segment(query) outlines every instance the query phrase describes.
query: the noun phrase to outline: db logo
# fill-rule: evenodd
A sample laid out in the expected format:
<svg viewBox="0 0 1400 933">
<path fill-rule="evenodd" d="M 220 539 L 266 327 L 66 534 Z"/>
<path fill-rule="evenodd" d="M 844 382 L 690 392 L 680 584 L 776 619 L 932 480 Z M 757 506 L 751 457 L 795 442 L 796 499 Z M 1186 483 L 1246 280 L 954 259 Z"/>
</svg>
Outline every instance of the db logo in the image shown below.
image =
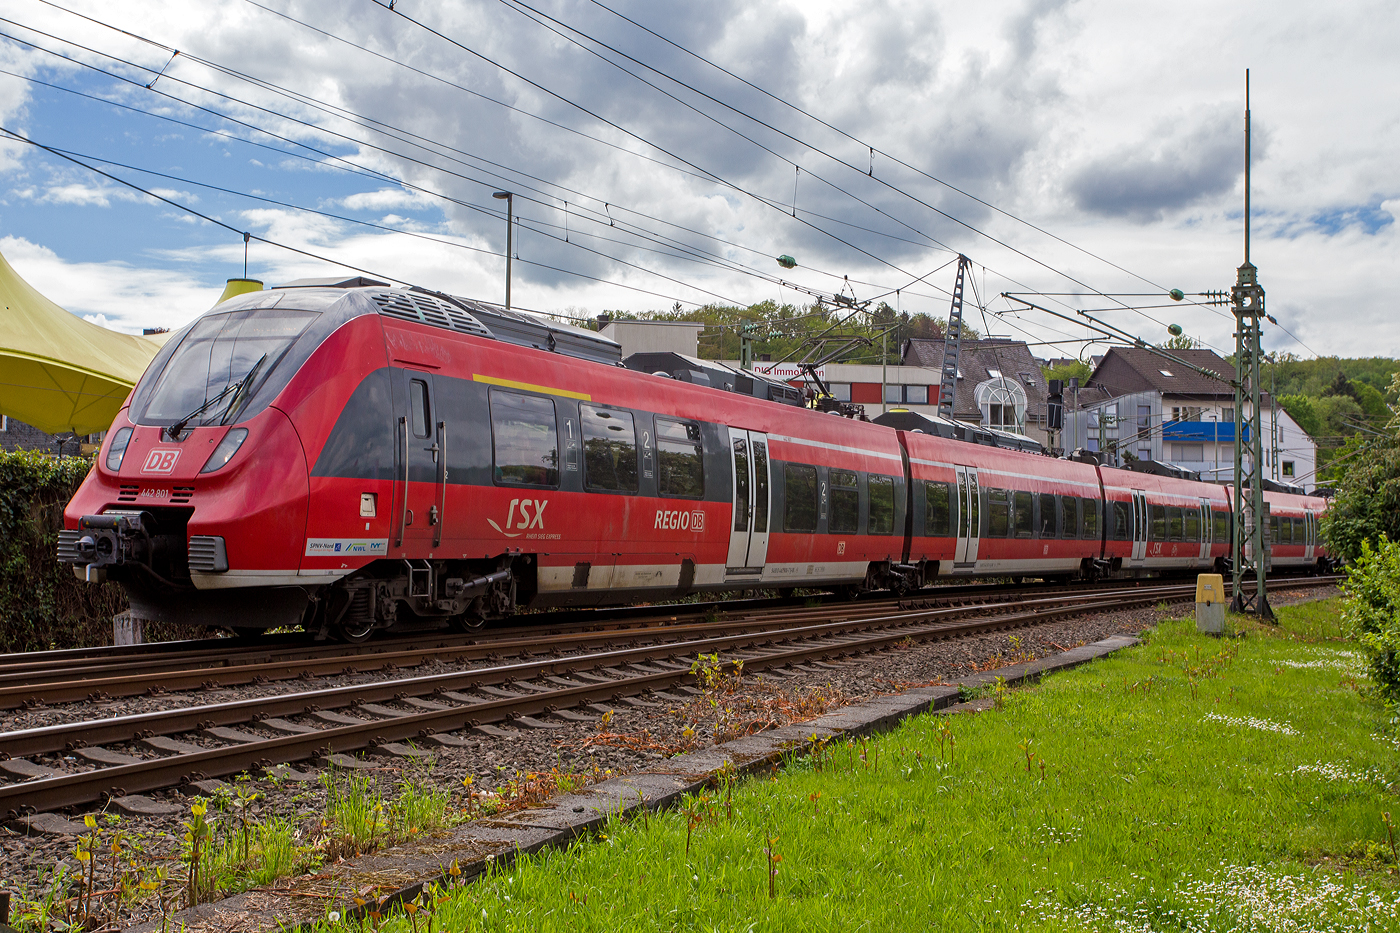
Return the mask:
<svg viewBox="0 0 1400 933">
<path fill-rule="evenodd" d="M 152 449 L 148 455 L 140 472 L 147 473 L 171 474 L 180 453 L 180 449 Z"/>
</svg>

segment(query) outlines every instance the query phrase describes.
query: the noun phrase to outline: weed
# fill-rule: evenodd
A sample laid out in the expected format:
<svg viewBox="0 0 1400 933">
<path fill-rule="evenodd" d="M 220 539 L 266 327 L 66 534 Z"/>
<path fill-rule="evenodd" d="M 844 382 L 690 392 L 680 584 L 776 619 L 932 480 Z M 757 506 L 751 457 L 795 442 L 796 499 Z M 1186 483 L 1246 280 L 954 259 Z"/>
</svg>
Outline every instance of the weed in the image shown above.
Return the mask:
<svg viewBox="0 0 1400 933">
<path fill-rule="evenodd" d="M 1397 851 L 1394 828 L 1390 811 L 1384 811 L 1382 815 L 1382 819 L 1387 832 L 1387 836 L 1392 855 L 1392 859 L 1398 864 L 1400 864 L 1400 855 Z"/>
<path fill-rule="evenodd" d="M 765 843 L 763 851 L 766 857 L 768 870 L 767 874 L 768 886 L 768 895 L 770 900 L 774 899 L 776 895 L 775 887 L 778 870 L 778 864 L 782 862 L 783 858 L 775 849 L 776 844 L 779 839 L 778 835 L 765 835 Z"/>
<path fill-rule="evenodd" d="M 185 830 L 183 838 L 185 846 L 183 857 L 188 865 L 186 883 L 187 907 L 196 907 L 200 902 L 201 893 L 213 897 L 214 887 L 208 869 L 209 851 L 214 829 L 213 821 L 207 817 L 208 803 L 201 797 L 191 807 L 191 817 L 182 823 Z"/>
</svg>

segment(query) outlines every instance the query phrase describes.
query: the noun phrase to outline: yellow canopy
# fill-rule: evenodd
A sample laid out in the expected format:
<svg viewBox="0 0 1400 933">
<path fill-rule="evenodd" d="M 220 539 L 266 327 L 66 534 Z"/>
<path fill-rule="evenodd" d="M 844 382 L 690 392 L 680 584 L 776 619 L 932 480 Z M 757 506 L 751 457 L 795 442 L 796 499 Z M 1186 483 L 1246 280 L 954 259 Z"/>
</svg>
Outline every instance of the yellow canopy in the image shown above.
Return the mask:
<svg viewBox="0 0 1400 933">
<path fill-rule="evenodd" d="M 0 255 L 0 357 L 0 412 L 49 433 L 72 431 L 80 435 L 107 430 L 126 397 L 160 347 L 158 341 L 108 330 L 71 314 L 33 289 Z"/>
</svg>

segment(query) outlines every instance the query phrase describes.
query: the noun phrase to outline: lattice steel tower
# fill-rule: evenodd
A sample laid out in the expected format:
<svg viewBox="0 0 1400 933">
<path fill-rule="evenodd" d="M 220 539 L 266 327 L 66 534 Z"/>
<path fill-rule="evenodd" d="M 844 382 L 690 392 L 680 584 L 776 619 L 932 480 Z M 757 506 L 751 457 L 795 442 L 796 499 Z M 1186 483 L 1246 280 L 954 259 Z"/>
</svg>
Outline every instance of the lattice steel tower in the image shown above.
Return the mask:
<svg viewBox="0 0 1400 933">
<path fill-rule="evenodd" d="M 1251 133 L 1250 129 L 1249 76 L 1246 70 L 1244 223 L 1244 263 L 1237 269 L 1237 282 L 1230 292 L 1236 324 L 1235 426 L 1233 503 L 1236 524 L 1232 542 L 1232 611 L 1254 613 L 1266 619 L 1274 619 L 1266 592 L 1266 532 L 1268 520 L 1263 497 L 1263 470 L 1259 365 L 1261 354 L 1261 327 L 1264 316 L 1264 290 L 1258 283 L 1257 269 L 1250 260 Z M 1248 491 L 1243 488 L 1246 444 L 1251 465 Z M 1244 410 L 1246 399 L 1251 407 L 1247 419 Z M 1243 436 L 1248 425 L 1248 440 Z"/>
</svg>

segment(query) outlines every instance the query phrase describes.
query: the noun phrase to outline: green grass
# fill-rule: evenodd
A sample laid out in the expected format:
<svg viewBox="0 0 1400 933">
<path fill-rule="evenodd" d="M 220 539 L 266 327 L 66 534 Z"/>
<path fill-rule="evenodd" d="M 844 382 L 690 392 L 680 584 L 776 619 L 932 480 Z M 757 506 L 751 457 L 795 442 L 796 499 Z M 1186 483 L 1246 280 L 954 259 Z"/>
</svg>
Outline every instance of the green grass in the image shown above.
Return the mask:
<svg viewBox="0 0 1400 933">
<path fill-rule="evenodd" d="M 1396 867 L 1382 813 L 1400 811 L 1397 734 L 1383 709 L 1357 691 L 1365 683 L 1359 656 L 1340 636 L 1336 601 L 1282 609 L 1278 629 L 1235 619 L 1247 637 L 1223 641 L 1196 635 L 1191 621 L 1164 622 L 1147 644 L 1025 690 L 1006 690 L 1000 708 L 969 717 L 919 717 L 872 743 L 829 745 L 817 756 L 794 760 L 781 776 L 739 784 L 730 809 L 717 793 L 651 819 L 611 823 L 601 837 L 528 859 L 457 890 L 435 906 L 434 930 L 1153 930 L 1400 930 Z M 382 918 L 383 930 L 424 929 L 427 911 Z"/>
</svg>

